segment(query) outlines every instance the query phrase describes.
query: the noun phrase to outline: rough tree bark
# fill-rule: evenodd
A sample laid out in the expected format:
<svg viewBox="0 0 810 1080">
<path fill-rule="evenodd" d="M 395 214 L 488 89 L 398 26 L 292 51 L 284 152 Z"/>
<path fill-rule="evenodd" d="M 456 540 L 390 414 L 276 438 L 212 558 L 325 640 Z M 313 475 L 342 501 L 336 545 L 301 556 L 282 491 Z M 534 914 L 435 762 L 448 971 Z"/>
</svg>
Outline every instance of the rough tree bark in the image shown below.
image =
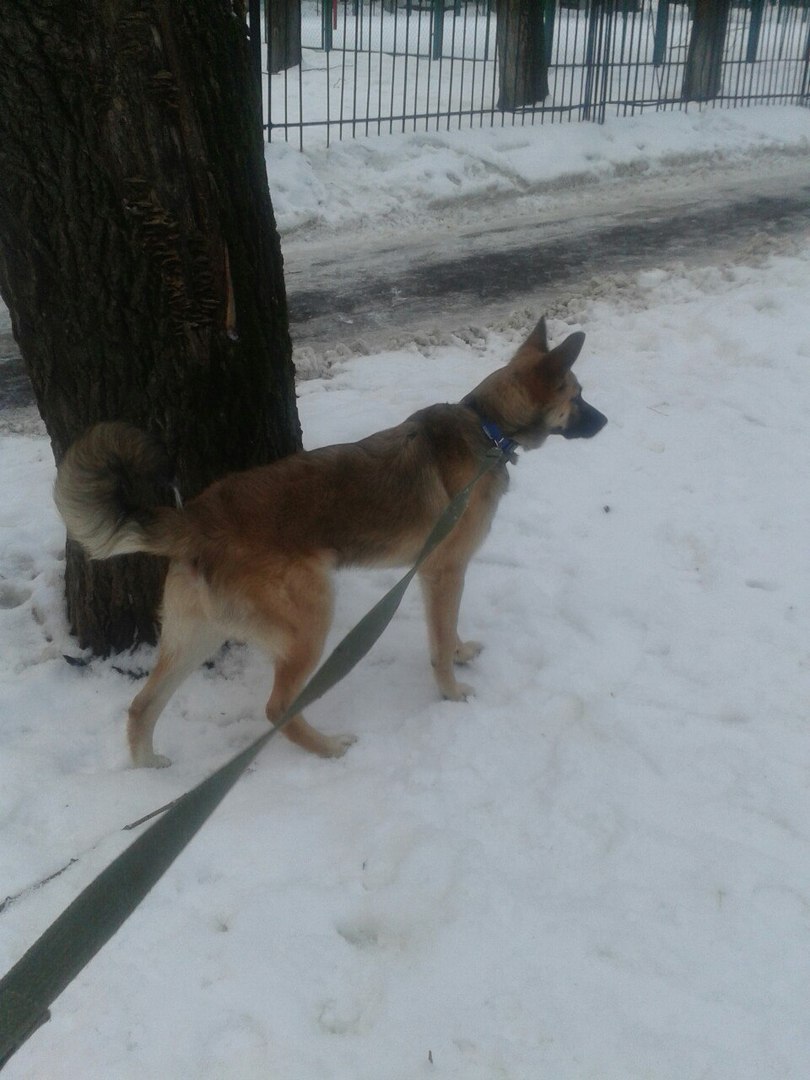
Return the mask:
<svg viewBox="0 0 810 1080">
<path fill-rule="evenodd" d="M 496 0 L 496 48 L 499 72 L 499 96 L 497 108 L 504 111 L 511 111 L 543 101 L 549 92 L 544 20 L 545 6 L 543 0 Z"/>
<path fill-rule="evenodd" d="M 57 461 L 75 437 L 91 424 L 104 419 L 125 419 L 156 432 L 169 450 L 183 497 L 192 496 L 220 474 L 277 458 L 300 447 L 281 255 L 266 179 L 258 86 L 252 76 L 244 16 L 224 0 L 3 0 L 0 41 L 0 285 Z M 81 644 L 102 655 L 154 639 L 156 605 L 163 572 L 156 560 L 135 556 L 91 564 L 69 543 L 66 564 L 67 613 Z"/>
<path fill-rule="evenodd" d="M 687 55 L 681 98 L 686 101 L 706 101 L 716 98 L 721 90 L 722 61 L 726 39 L 731 0 L 694 0 L 693 22 Z"/>
</svg>

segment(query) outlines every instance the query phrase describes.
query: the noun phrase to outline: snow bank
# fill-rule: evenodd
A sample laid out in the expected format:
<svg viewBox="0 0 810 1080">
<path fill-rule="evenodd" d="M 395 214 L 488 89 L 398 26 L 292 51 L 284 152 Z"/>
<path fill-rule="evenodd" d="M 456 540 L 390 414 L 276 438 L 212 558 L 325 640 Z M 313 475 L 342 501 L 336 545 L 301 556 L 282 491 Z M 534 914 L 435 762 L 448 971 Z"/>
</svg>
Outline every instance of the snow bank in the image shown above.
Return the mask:
<svg viewBox="0 0 810 1080">
<path fill-rule="evenodd" d="M 636 172 L 654 178 L 687 168 L 715 169 L 725 162 L 741 162 L 766 151 L 810 153 L 810 110 L 788 106 L 724 110 L 647 113 L 635 117 L 611 118 L 604 124 L 560 124 L 386 136 L 335 144 L 329 149 L 299 151 L 284 143 L 269 144 L 266 152 L 271 193 L 280 229 L 286 235 L 316 228 L 373 230 L 385 226 L 406 227 L 424 222 L 426 215 L 472 205 L 498 203 L 542 195 Z"/>
</svg>

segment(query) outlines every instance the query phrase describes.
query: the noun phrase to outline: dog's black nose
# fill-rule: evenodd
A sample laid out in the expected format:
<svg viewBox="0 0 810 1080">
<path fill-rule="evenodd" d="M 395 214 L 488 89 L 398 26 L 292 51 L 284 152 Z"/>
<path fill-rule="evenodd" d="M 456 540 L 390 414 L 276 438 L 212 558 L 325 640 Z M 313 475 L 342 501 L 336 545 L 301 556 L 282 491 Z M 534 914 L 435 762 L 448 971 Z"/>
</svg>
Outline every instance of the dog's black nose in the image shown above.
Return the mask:
<svg viewBox="0 0 810 1080">
<path fill-rule="evenodd" d="M 572 422 L 561 432 L 565 438 L 590 438 L 597 434 L 607 423 L 607 417 L 581 398 L 579 402 L 578 413 L 572 418 Z"/>
</svg>

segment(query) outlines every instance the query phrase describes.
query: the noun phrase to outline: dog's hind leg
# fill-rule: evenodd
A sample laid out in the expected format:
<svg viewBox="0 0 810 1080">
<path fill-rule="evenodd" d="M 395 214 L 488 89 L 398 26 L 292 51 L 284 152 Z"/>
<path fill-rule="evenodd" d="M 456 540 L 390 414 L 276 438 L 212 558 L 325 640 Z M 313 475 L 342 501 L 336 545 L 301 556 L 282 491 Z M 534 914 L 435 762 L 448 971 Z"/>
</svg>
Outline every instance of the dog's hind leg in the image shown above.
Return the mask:
<svg viewBox="0 0 810 1080">
<path fill-rule="evenodd" d="M 278 724 L 303 687 L 318 663 L 332 619 L 333 601 L 330 567 L 321 560 L 296 561 L 284 569 L 268 589 L 265 603 L 267 632 L 263 635 L 268 648 L 274 656 L 275 666 L 273 690 L 266 706 L 267 719 L 274 724 Z M 340 757 L 356 740 L 354 735 L 327 736 L 308 724 L 301 713 L 286 721 L 281 731 L 290 740 L 304 749 L 323 757 Z M 261 600 L 254 599 L 254 605 L 261 608 Z"/>
<path fill-rule="evenodd" d="M 164 592 L 162 629 L 157 663 L 143 688 L 130 705 L 128 719 L 128 740 L 133 764 L 137 767 L 164 767 L 171 763 L 169 758 L 155 753 L 153 747 L 153 730 L 169 699 L 187 677 L 218 649 L 225 637 L 225 632 L 208 618 L 201 593 L 206 587 L 192 568 L 184 564 L 172 564 L 168 573 Z"/>
<path fill-rule="evenodd" d="M 266 715 L 272 724 L 279 723 L 286 709 L 293 701 L 305 684 L 307 677 L 314 669 L 320 654 L 304 645 L 300 648 L 294 645 L 283 658 L 276 658 L 274 687 L 266 708 Z M 327 736 L 310 725 L 302 714 L 298 714 L 285 723 L 282 732 L 292 742 L 310 752 L 322 757 L 340 757 L 357 739 L 352 735 Z"/>
</svg>

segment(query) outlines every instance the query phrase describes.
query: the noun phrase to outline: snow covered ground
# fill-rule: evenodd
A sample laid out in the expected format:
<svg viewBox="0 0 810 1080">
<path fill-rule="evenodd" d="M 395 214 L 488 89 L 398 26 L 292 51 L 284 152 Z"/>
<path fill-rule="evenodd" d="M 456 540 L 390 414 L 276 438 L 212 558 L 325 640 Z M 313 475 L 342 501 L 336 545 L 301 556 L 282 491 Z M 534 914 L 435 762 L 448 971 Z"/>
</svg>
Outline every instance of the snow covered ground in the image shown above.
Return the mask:
<svg viewBox="0 0 810 1080">
<path fill-rule="evenodd" d="M 310 714 L 326 732 L 355 731 L 360 740 L 340 762 L 315 761 L 281 740 L 271 745 L 130 921 L 55 1004 L 52 1018 L 5 1067 L 9 1080 L 186 1080 L 784 1080 L 806 1076 L 810 932 L 810 573 L 807 560 L 810 384 L 810 238 L 800 235 L 778 252 L 764 246 L 742 261 L 644 271 L 605 298 L 582 299 L 550 327 L 555 339 L 580 326 L 589 335 L 577 369 L 588 398 L 611 418 L 592 443 L 554 442 L 521 458 L 492 533 L 468 574 L 461 629 L 487 646 L 468 674 L 478 694 L 465 706 L 437 701 L 429 671 L 419 597 L 415 591 L 365 663 Z M 263 658 L 235 645 L 190 680 L 167 709 L 156 742 L 176 762 L 170 770 L 137 772 L 126 765 L 122 717 L 139 683 L 125 673 L 150 667 L 152 650 L 76 669 L 61 606 L 63 532 L 49 498 L 53 467 L 47 439 L 34 433 L 0 436 L 0 902 L 0 965 L 7 968 L 89 880 L 132 838 L 120 827 L 179 794 L 263 730 L 262 707 L 271 677 Z M 283 229 L 392 231 L 394 216 L 417 221 L 432 167 L 439 192 L 459 188 L 459 214 L 510 187 L 522 198 L 528 176 L 563 189 L 571 172 L 611 181 L 628 162 L 673 185 L 696 141 L 705 161 L 767 159 L 768 146 L 808 154 L 810 111 L 770 110 L 647 117 L 604 128 L 527 129 L 509 180 L 502 132 L 373 142 L 297 158 L 270 149 L 270 182 Z M 347 359 L 301 385 L 299 407 L 308 445 L 359 437 L 433 400 L 454 400 L 506 358 L 530 323 L 517 311 L 511 323 L 472 340 Z M 333 642 L 397 575 L 385 572 L 342 575 Z"/>
</svg>

